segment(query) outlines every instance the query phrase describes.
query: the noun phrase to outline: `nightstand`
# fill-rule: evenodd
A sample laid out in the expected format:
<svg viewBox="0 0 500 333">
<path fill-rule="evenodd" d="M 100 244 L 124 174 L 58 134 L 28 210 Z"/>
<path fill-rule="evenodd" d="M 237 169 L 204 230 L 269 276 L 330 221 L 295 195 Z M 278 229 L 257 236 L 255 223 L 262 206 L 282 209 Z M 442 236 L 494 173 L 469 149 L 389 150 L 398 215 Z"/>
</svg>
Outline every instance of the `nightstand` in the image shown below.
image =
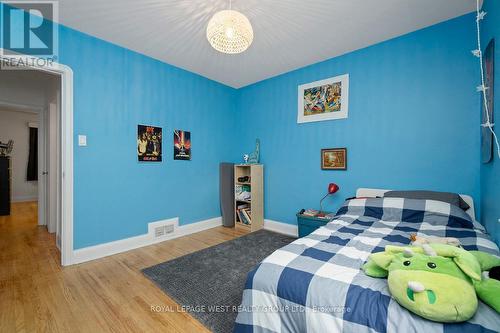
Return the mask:
<svg viewBox="0 0 500 333">
<path fill-rule="evenodd" d="M 329 219 L 321 218 L 310 216 L 300 214 L 296 214 L 297 218 L 299 235 L 299 238 L 304 237 L 315 231 L 317 229 L 325 225 L 330 221 Z M 325 214 L 329 214 L 328 212 L 324 212 Z"/>
</svg>

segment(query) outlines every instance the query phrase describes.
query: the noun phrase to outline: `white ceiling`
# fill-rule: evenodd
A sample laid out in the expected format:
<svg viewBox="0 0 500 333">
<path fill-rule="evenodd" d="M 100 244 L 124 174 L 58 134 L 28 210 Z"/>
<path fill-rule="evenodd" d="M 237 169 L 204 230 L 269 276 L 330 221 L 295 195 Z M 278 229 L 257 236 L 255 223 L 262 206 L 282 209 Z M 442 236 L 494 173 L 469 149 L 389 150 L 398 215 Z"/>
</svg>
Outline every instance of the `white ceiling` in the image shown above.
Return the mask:
<svg viewBox="0 0 500 333">
<path fill-rule="evenodd" d="M 233 87 L 237 88 L 358 49 L 468 13 L 475 9 L 476 0 L 233 0 L 232 8 L 245 14 L 252 23 L 255 37 L 252 45 L 245 53 L 237 55 L 224 55 L 212 49 L 205 37 L 205 31 L 208 21 L 214 13 L 229 6 L 229 0 L 60 0 L 60 22 L 70 27 L 133 50 Z"/>
</svg>

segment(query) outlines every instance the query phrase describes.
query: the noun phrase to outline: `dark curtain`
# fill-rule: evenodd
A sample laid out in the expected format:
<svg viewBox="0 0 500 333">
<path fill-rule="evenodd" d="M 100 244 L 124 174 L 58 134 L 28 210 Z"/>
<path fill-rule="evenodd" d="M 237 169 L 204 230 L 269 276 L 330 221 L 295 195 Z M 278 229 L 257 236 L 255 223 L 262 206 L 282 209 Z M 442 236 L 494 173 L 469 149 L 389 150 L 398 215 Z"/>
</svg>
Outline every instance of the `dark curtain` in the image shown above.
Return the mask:
<svg viewBox="0 0 500 333">
<path fill-rule="evenodd" d="M 29 127 L 29 155 L 27 171 L 27 181 L 38 181 L 38 129 Z"/>
</svg>

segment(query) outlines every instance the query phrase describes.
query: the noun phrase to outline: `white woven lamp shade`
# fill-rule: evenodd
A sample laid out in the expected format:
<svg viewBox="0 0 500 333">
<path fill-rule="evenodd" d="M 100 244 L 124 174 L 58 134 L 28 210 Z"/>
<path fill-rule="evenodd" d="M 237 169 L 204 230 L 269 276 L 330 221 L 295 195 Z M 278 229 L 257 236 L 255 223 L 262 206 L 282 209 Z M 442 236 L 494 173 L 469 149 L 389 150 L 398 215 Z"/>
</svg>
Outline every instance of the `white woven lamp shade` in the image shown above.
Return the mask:
<svg viewBox="0 0 500 333">
<path fill-rule="evenodd" d="M 239 12 L 232 10 L 223 10 L 215 14 L 209 22 L 207 28 L 207 38 L 213 48 L 220 52 L 228 54 L 237 54 L 245 51 L 251 44 L 253 40 L 253 29 L 247 17 Z"/>
</svg>

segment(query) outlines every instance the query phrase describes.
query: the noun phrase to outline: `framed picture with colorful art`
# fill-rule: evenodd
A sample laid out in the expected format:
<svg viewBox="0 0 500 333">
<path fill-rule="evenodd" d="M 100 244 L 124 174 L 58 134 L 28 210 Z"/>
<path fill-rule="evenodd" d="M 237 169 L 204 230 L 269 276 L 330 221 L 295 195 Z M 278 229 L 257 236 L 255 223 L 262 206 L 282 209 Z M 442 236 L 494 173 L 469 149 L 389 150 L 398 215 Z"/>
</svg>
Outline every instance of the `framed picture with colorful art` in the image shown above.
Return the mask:
<svg viewBox="0 0 500 333">
<path fill-rule="evenodd" d="M 321 149 L 321 166 L 322 170 L 347 170 L 347 148 L 331 148 L 329 149 Z"/>
<path fill-rule="evenodd" d="M 297 123 L 303 123 L 330 120 L 348 118 L 349 76 L 345 74 L 331 78 L 298 86 L 298 114 Z"/>
</svg>

